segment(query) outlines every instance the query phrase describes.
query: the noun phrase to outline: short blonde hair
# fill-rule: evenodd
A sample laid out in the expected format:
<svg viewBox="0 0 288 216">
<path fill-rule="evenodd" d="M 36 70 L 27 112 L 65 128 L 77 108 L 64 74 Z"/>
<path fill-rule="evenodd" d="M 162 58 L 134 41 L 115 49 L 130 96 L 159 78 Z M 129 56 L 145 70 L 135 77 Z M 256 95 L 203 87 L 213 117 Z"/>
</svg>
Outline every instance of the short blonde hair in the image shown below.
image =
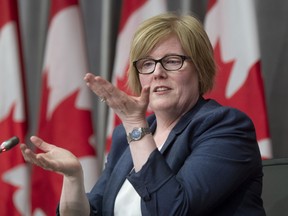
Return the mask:
<svg viewBox="0 0 288 216">
<path fill-rule="evenodd" d="M 201 96 L 213 88 L 215 74 L 216 68 L 214 58 L 213 49 L 208 37 L 200 21 L 192 16 L 187 15 L 181 16 L 170 12 L 164 14 L 158 15 L 143 22 L 139 27 L 134 35 L 131 46 L 130 53 L 128 77 L 128 84 L 133 93 L 139 95 L 141 91 L 142 87 L 139 79 L 139 75 L 133 64 L 134 61 L 147 56 L 159 41 L 164 38 L 174 34 L 178 37 L 183 49 L 192 60 L 198 73 L 199 81 L 199 92 Z"/>
</svg>

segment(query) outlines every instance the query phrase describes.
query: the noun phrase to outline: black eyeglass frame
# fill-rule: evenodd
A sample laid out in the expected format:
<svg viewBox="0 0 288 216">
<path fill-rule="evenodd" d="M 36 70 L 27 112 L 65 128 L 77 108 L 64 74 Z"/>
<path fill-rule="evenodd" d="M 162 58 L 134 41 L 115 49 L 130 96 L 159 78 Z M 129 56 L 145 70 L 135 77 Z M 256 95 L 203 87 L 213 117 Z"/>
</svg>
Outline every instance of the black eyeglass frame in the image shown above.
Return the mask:
<svg viewBox="0 0 288 216">
<path fill-rule="evenodd" d="M 167 71 L 175 71 L 181 69 L 183 67 L 184 61 L 190 59 L 188 60 L 192 59 L 188 56 L 174 54 L 172 55 L 168 55 L 156 60 L 157 59 L 147 58 L 142 58 L 137 60 L 133 62 L 133 65 L 138 73 L 140 74 L 149 75 L 147 74 L 152 74 L 155 70 L 157 63 L 159 62 L 163 68 Z M 176 69 L 170 70 L 165 68 L 165 67 L 162 62 L 162 60 L 168 57 L 172 57 L 175 56 L 180 57 L 182 61 L 180 67 Z M 154 67 L 154 68 L 151 72 L 147 73 L 143 73 L 138 70 L 137 66 L 137 62 L 141 61 L 142 60 L 144 59 L 151 60 L 155 62 Z"/>
</svg>

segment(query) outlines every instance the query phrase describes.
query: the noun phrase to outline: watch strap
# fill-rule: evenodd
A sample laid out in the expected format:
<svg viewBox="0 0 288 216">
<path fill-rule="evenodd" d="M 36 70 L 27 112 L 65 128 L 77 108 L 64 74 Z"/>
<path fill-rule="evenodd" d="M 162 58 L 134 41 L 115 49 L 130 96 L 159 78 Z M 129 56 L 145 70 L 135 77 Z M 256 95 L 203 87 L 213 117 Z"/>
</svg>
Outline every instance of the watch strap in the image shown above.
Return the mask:
<svg viewBox="0 0 288 216">
<path fill-rule="evenodd" d="M 145 135 L 150 134 L 151 134 L 150 128 L 148 127 L 139 127 L 137 128 L 138 127 L 134 128 L 129 134 L 128 132 L 127 139 L 128 143 L 132 142 L 133 141 L 137 141 L 143 138 Z M 139 135 L 140 136 L 136 138 L 132 136 L 134 135 L 132 134 L 136 131 L 140 133 Z"/>
</svg>

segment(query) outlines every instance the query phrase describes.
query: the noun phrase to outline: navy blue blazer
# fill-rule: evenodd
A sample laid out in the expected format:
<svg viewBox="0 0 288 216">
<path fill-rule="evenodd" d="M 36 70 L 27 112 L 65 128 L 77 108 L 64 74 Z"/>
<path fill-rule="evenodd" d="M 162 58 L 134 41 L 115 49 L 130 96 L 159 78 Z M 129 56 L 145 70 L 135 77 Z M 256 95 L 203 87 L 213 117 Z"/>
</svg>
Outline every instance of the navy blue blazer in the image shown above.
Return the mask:
<svg viewBox="0 0 288 216">
<path fill-rule="evenodd" d="M 261 158 L 252 121 L 243 113 L 235 109 L 222 106 L 213 100 L 206 100 L 201 97 L 193 108 L 185 114 L 172 130 L 160 151 L 156 150 L 151 154 L 147 162 L 138 173 L 132 172 L 133 164 L 123 125 L 115 128 L 112 138 L 112 144 L 105 168 L 101 176 L 89 194 L 87 194 L 91 208 L 91 215 L 113 215 L 115 198 L 123 183 L 127 177 L 141 198 L 141 207 L 142 215 L 160 216 L 213 215 L 238 216 L 265 216 L 261 198 L 262 184 L 262 169 Z M 154 132 L 157 124 L 154 114 L 148 118 L 150 129 Z"/>
</svg>

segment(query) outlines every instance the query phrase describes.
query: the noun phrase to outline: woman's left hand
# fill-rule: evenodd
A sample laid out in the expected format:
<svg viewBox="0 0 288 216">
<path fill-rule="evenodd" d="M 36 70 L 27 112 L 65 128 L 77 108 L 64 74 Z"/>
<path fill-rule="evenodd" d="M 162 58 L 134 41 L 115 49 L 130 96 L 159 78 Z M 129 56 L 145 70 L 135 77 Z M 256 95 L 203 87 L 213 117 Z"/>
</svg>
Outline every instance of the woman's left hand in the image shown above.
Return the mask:
<svg viewBox="0 0 288 216">
<path fill-rule="evenodd" d="M 70 151 L 64 149 L 48 143 L 44 141 L 40 138 L 33 135 L 30 139 L 34 146 L 41 150 L 43 152 L 39 153 L 34 152 L 25 144 L 21 144 L 20 147 L 23 156 L 26 161 L 33 164 L 43 168 L 44 169 L 56 172 L 62 174 L 66 176 L 78 177 L 82 172 L 82 168 L 80 163 L 77 157 L 73 155 Z"/>
</svg>

